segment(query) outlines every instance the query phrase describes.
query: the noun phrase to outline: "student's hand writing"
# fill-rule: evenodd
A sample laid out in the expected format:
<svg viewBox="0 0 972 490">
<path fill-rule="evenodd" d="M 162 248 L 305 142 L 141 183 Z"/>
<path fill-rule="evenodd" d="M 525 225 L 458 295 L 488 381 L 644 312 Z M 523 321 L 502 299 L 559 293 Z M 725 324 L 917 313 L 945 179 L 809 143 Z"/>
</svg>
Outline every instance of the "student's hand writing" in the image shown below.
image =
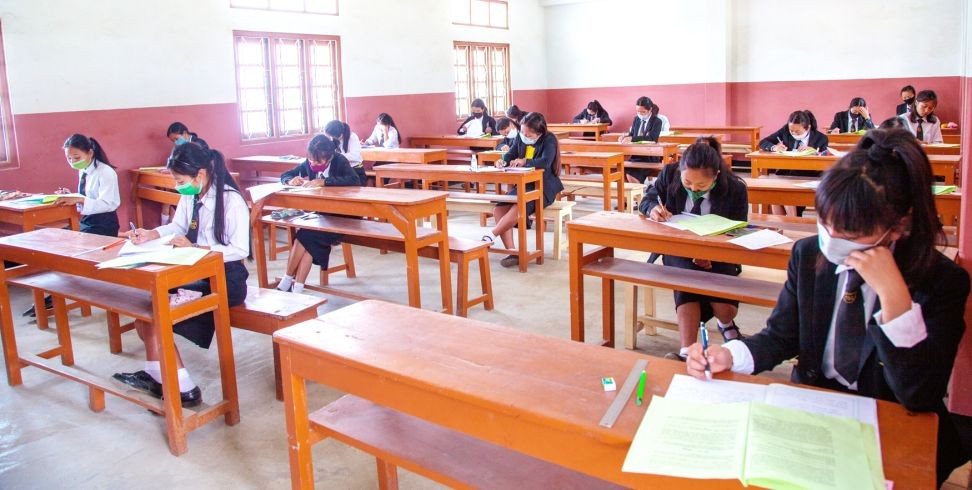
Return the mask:
<svg viewBox="0 0 972 490">
<path fill-rule="evenodd" d="M 135 244 L 140 244 L 152 240 L 160 238 L 159 232 L 152 230 L 147 230 L 139 228 L 134 231 L 128 231 L 120 233 L 120 236 L 130 239 Z"/>
<path fill-rule="evenodd" d="M 520 159 L 515 159 L 510 162 L 510 166 L 515 167 L 521 167 L 525 165 L 526 159 L 522 158 L 518 158 Z"/>
<path fill-rule="evenodd" d="M 504 145 L 500 147 L 500 151 L 504 151 L 503 152 L 509 151 L 509 145 Z"/>
<path fill-rule="evenodd" d="M 672 214 L 666 209 L 659 205 L 657 205 L 653 208 L 652 208 L 649 214 L 649 218 L 654 221 L 663 222 L 667 221 L 671 218 Z"/>
<path fill-rule="evenodd" d="M 721 345 L 715 344 L 710 344 L 706 352 L 712 374 L 730 370 L 732 366 L 732 356 L 730 351 Z M 696 343 L 690 346 L 686 359 L 686 366 L 688 374 L 699 379 L 705 379 L 705 371 L 706 357 L 703 353 L 702 347 L 700 343 Z"/>
<path fill-rule="evenodd" d="M 172 245 L 175 247 L 192 247 L 193 245 L 185 236 L 179 235 L 173 238 L 170 243 Z"/>
<path fill-rule="evenodd" d="M 801 144 L 797 149 L 797 150 L 803 152 L 801 151 L 806 151 L 808 148 L 808 146 L 806 145 Z"/>
<path fill-rule="evenodd" d="M 693 263 L 697 266 L 703 269 L 707 270 L 712 268 L 712 264 L 710 260 L 702 259 L 693 259 Z"/>
<path fill-rule="evenodd" d="M 302 184 L 302 187 L 307 188 L 325 187 L 325 183 L 324 179 L 316 179 L 307 181 Z"/>
<path fill-rule="evenodd" d="M 853 251 L 845 261 L 846 265 L 855 269 L 869 286 L 878 294 L 882 310 L 882 322 L 889 322 L 911 309 L 911 297 L 906 284 L 890 249 L 884 246 L 879 246 L 863 251 Z"/>
<path fill-rule="evenodd" d="M 287 183 L 288 185 L 295 186 L 301 186 L 307 181 L 303 177 L 297 176 L 288 181 Z"/>
<path fill-rule="evenodd" d="M 621 136 L 618 141 L 623 144 L 628 143 L 631 141 L 631 137 L 626 135 L 622 136 Z"/>
<path fill-rule="evenodd" d="M 80 204 L 84 203 L 84 198 L 76 197 L 64 197 L 57 200 L 58 205 L 66 206 Z"/>
<path fill-rule="evenodd" d="M 775 152 L 781 152 L 786 151 L 787 148 L 785 144 L 779 143 L 770 148 Z"/>
<path fill-rule="evenodd" d="M 58 187 L 54 192 L 54 194 L 58 195 L 69 194 L 70 190 L 64 187 Z"/>
<path fill-rule="evenodd" d="M 834 129 L 830 130 L 830 134 L 838 134 L 840 133 L 840 129 L 838 128 L 832 128 Z"/>
</svg>

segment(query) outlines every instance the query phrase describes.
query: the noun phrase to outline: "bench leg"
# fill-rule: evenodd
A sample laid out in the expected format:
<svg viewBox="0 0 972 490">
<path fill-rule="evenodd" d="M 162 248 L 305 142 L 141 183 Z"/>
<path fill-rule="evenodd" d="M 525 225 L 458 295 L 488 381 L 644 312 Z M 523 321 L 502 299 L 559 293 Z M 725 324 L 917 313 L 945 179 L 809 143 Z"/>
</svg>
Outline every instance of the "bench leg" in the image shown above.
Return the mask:
<svg viewBox="0 0 972 490">
<path fill-rule="evenodd" d="M 74 366 L 73 350 L 68 319 L 68 312 L 65 298 L 58 296 L 53 296 L 53 302 L 58 342 L 61 348 L 61 363 L 66 366 Z"/>
<path fill-rule="evenodd" d="M 40 330 L 46 330 L 49 326 L 48 312 L 45 306 L 44 296 L 45 296 L 44 290 L 34 289 L 32 291 L 34 299 L 34 304 L 36 317 L 37 327 Z"/>
<path fill-rule="evenodd" d="M 278 239 L 277 228 L 275 224 L 269 224 L 268 226 L 269 244 L 268 257 L 271 262 L 277 260 L 277 241 Z"/>
<path fill-rule="evenodd" d="M 652 287 L 643 287 L 643 302 L 646 317 L 655 318 L 657 317 L 656 304 L 654 293 L 655 289 Z M 645 322 L 640 321 L 638 321 L 647 336 L 653 336 L 657 335 L 657 329 L 655 325 Z"/>
<path fill-rule="evenodd" d="M 122 352 L 121 328 L 119 315 L 116 313 L 108 311 L 107 314 L 107 318 L 108 328 L 110 353 L 117 354 Z"/>
<path fill-rule="evenodd" d="M 624 293 L 624 345 L 626 349 L 635 349 L 637 345 L 638 319 L 637 285 L 630 283 L 623 283 Z"/>
<path fill-rule="evenodd" d="M 342 243 L 342 251 L 344 259 L 344 263 L 346 267 L 346 276 L 349 278 L 355 278 L 356 274 L 352 249 L 351 245 L 346 243 Z"/>
<path fill-rule="evenodd" d="M 458 261 L 457 283 L 456 286 L 457 290 L 456 311 L 456 315 L 462 317 L 466 317 L 468 310 L 468 290 L 469 262 L 468 257 L 461 257 Z"/>
<path fill-rule="evenodd" d="M 478 259 L 481 283 L 481 289 L 485 297 L 484 306 L 486 310 L 492 310 L 494 306 L 490 267 L 488 258 L 489 250 L 484 249 Z"/>
<path fill-rule="evenodd" d="M 398 481 L 397 467 L 396 466 L 381 459 L 376 458 L 379 490 L 396 490 L 399 488 Z"/>
<path fill-rule="evenodd" d="M 280 357 L 278 344 L 276 342 L 272 342 L 272 337 L 271 339 L 273 355 L 274 374 L 276 398 L 279 402 L 284 400 L 280 362 Z"/>
<path fill-rule="evenodd" d="M 554 226 L 553 247 L 553 256 L 555 260 L 561 260 L 562 256 L 562 249 L 561 251 L 562 244 L 563 222 L 563 218 L 566 216 L 562 213 L 558 212 Z"/>
</svg>

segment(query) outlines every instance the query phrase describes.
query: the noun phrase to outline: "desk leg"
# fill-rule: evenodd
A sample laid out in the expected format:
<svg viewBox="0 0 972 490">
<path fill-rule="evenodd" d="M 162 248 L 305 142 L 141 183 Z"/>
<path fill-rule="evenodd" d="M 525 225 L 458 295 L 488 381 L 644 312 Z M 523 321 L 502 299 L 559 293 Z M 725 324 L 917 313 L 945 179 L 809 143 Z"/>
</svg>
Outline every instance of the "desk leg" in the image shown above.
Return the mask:
<svg viewBox="0 0 972 490">
<path fill-rule="evenodd" d="M 177 370 L 177 366 L 171 313 L 168 298 L 168 291 L 160 285 L 156 285 L 153 296 L 153 309 L 162 381 L 163 398 L 162 402 L 170 451 L 174 456 L 180 456 L 187 451 L 186 433 L 183 418 Z"/>
<path fill-rule="evenodd" d="M 138 228 L 143 228 L 143 214 L 142 201 L 139 197 L 135 197 L 135 221 Z"/>
<path fill-rule="evenodd" d="M 610 211 L 611 204 L 611 193 L 612 181 L 610 175 L 610 169 L 607 167 L 603 167 L 602 173 L 603 189 L 603 210 Z M 624 197 L 619 197 L 618 202 L 618 211 L 622 211 L 621 199 Z"/>
<path fill-rule="evenodd" d="M 536 247 L 539 252 L 536 262 L 541 266 L 544 262 L 545 257 L 544 242 L 544 234 L 545 228 L 543 203 L 542 196 L 542 190 L 538 190 L 539 198 L 536 205 L 535 218 L 537 225 L 535 232 Z"/>
<path fill-rule="evenodd" d="M 230 327 L 230 318 L 228 309 L 227 290 L 224 268 L 220 265 L 215 276 L 210 278 L 211 293 L 218 296 L 218 308 L 213 311 L 215 328 L 215 334 L 217 345 L 220 369 L 221 385 L 223 400 L 228 402 L 230 408 L 224 415 L 224 421 L 228 426 L 236 425 L 240 420 L 235 364 Z"/>
<path fill-rule="evenodd" d="M 296 490 L 303 489 L 313 489 L 314 485 L 310 433 L 306 393 L 306 383 L 304 379 L 293 372 L 291 351 L 289 347 L 283 346 L 280 350 L 281 373 L 283 383 L 285 416 L 289 446 L 288 450 L 292 483 L 292 488 Z"/>
<path fill-rule="evenodd" d="M 0 340 L 2 340 L 5 363 L 8 385 L 15 386 L 22 384 L 21 368 L 15 335 L 14 324 L 11 309 L 9 290 L 6 281 L 6 274 L 2 266 L 2 258 L 0 258 Z"/>
<path fill-rule="evenodd" d="M 527 192 L 525 184 L 521 181 L 517 186 L 517 208 L 518 212 L 517 221 L 517 246 L 518 266 L 520 273 L 527 272 L 528 253 L 526 224 L 528 219 L 526 211 L 526 202 L 525 193 Z M 538 202 L 537 207 L 542 206 L 542 202 Z M 542 224 L 538 223 L 537 226 L 542 228 Z"/>
<path fill-rule="evenodd" d="M 760 174 L 760 170 L 756 160 L 755 159 L 751 159 L 751 177 L 754 178 L 758 178 Z"/>
<path fill-rule="evenodd" d="M 447 213 L 443 206 L 442 210 L 435 214 L 436 225 L 441 235 L 441 239 L 439 243 L 440 290 L 441 290 L 443 310 L 449 314 L 453 313 L 451 273 L 449 249 L 447 225 Z M 461 288 L 469 285 L 465 283 L 457 284 L 457 287 Z M 459 264 L 460 269 L 464 264 Z"/>
<path fill-rule="evenodd" d="M 264 235 L 264 227 L 262 222 L 257 219 L 256 224 L 253 228 L 253 242 L 252 249 L 257 271 L 258 283 L 261 288 L 269 288 L 267 267 L 268 267 L 265 247 L 266 245 Z"/>
<path fill-rule="evenodd" d="M 568 224 L 568 248 L 569 270 L 569 293 L 571 313 L 571 339 L 575 341 L 584 342 L 584 290 L 583 277 L 581 273 L 581 269 L 583 250 L 583 244 L 577 240 L 575 234 L 571 232 Z"/>
<path fill-rule="evenodd" d="M 405 244 L 404 242 L 406 261 L 409 305 L 416 308 L 421 308 L 420 279 L 419 272 L 417 238 L 417 232 L 415 220 L 407 220 L 406 225 L 406 233 L 404 234 Z M 448 246 L 446 242 L 445 252 L 448 253 Z M 440 255 L 441 253 L 441 244 L 440 246 Z"/>
<path fill-rule="evenodd" d="M 602 333 L 603 345 L 609 347 L 614 347 L 615 335 L 615 305 L 614 280 L 605 278 L 602 281 Z"/>
</svg>

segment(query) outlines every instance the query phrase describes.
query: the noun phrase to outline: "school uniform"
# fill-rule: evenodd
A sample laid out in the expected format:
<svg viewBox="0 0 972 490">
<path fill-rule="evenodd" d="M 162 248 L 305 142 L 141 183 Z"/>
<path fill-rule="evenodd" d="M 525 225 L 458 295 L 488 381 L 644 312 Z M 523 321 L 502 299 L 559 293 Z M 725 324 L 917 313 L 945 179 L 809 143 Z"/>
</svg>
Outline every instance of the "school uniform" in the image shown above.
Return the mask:
<svg viewBox="0 0 972 490">
<path fill-rule="evenodd" d="M 909 112 L 910 108 L 909 104 L 904 102 L 903 102 L 896 107 L 896 115 L 901 115 L 906 113 Z"/>
<path fill-rule="evenodd" d="M 943 139 L 940 126 L 940 120 L 933 115 L 927 118 L 918 118 L 916 115 L 916 122 L 911 122 L 911 112 L 906 113 L 898 116 L 906 128 L 921 141 L 925 143 L 942 143 Z M 919 136 L 919 125 L 921 129 L 921 133 Z M 934 119 L 931 122 L 927 119 Z"/>
<path fill-rule="evenodd" d="M 849 110 L 836 113 L 833 121 L 829 128 L 830 130 L 839 129 L 841 133 L 855 132 L 861 130 L 874 128 L 873 121 L 869 118 L 866 119 L 862 116 L 853 114 Z"/>
<path fill-rule="evenodd" d="M 670 129 L 670 124 L 669 120 L 666 116 L 662 114 L 658 114 L 657 116 L 661 121 L 661 131 L 669 131 Z"/>
<path fill-rule="evenodd" d="M 648 119 L 643 120 L 637 114 L 633 120 L 630 128 L 628 134 L 632 142 L 647 141 L 657 141 L 662 130 L 662 120 L 655 115 L 651 115 Z M 625 173 L 632 176 L 640 182 L 644 182 L 650 174 L 650 170 L 646 169 L 630 169 L 626 168 Z M 633 156 L 630 161 L 645 162 L 661 162 L 660 157 L 653 157 Z"/>
<path fill-rule="evenodd" d="M 376 125 L 371 134 L 365 143 L 371 145 L 386 148 L 400 148 L 400 141 L 397 129 L 393 127 L 389 127 L 387 140 L 381 127 L 381 125 Z"/>
<path fill-rule="evenodd" d="M 281 176 L 281 182 L 285 184 L 295 177 L 301 177 L 308 180 L 323 179 L 326 187 L 347 186 L 360 186 L 361 182 L 357 173 L 350 165 L 345 157 L 336 153 L 323 171 L 315 171 L 307 160 Z M 326 269 L 329 263 L 329 257 L 332 246 L 340 243 L 343 236 L 340 234 L 315 230 L 299 229 L 295 237 L 312 257 L 312 262 Z"/>
<path fill-rule="evenodd" d="M 457 130 L 457 134 L 473 137 L 479 137 L 488 134 L 497 134 L 495 119 L 484 113 L 481 118 L 477 118 L 472 114 L 464 121 Z"/>
<path fill-rule="evenodd" d="M 792 371 L 791 380 L 796 383 L 832 389 L 903 404 L 909 411 L 934 411 L 939 415 L 938 474 L 940 484 L 953 469 L 968 460 L 943 401 L 959 342 L 965 329 L 963 316 L 970 286 L 968 273 L 940 253 L 925 284 L 909 287 L 912 298 L 912 310 L 886 323 L 880 323 L 880 302 L 875 291 L 865 284 L 855 291 L 847 282 L 859 282 L 859 274 L 828 262 L 821 254 L 817 237 L 808 237 L 794 244 L 788 268 L 788 278 L 764 330 L 754 336 L 724 344 L 733 354 L 733 372 L 756 374 L 771 369 L 785 360 L 797 357 L 799 362 Z M 854 303 L 861 296 L 863 300 L 863 315 L 858 310 L 859 328 L 847 330 L 849 316 L 839 314 L 842 302 Z M 847 347 L 841 351 L 837 339 Z"/>
<path fill-rule="evenodd" d="M 363 159 L 361 151 L 361 145 L 360 140 L 357 134 L 352 131 L 349 134 L 349 138 L 347 150 L 345 150 L 343 142 L 337 142 L 337 153 L 345 157 L 358 177 L 359 182 L 366 182 L 367 178 L 365 170 L 363 166 Z"/>
<path fill-rule="evenodd" d="M 511 130 L 511 135 L 504 137 L 499 141 L 495 147 L 495 150 L 501 150 L 505 145 L 508 149 L 512 147 L 515 141 L 519 139 L 519 130 L 514 133 Z"/>
<path fill-rule="evenodd" d="M 698 200 L 692 200 L 681 182 L 678 162 L 665 166 L 653 184 L 648 187 L 639 207 L 641 213 L 648 217 L 660 199 L 668 211 L 675 215 L 685 212 L 701 215 L 714 214 L 733 220 L 746 221 L 748 217 L 748 195 L 746 185 L 742 180 L 729 176 L 727 189 L 720 189 L 718 184 Z M 704 269 L 694 264 L 692 258 L 664 255 L 663 265 L 687 269 L 704 271 L 733 276 L 740 275 L 741 265 L 712 261 L 712 269 Z M 719 298 L 678 291 L 674 291 L 674 295 L 676 307 L 685 303 L 700 302 L 702 307 L 702 319 L 706 320 L 712 317 L 711 303 L 723 303 L 738 306 L 738 302 Z"/>
<path fill-rule="evenodd" d="M 116 211 L 120 204 L 120 198 L 117 174 L 114 168 L 109 165 L 94 159 L 89 166 L 79 172 L 79 178 L 78 193 L 85 196 L 83 203 L 78 205 L 80 216 L 80 232 L 114 237 L 118 237 L 119 223 Z"/>
<path fill-rule="evenodd" d="M 807 131 L 801 139 L 795 139 L 790 133 L 788 126 L 784 125 L 781 129 L 761 140 L 759 144 L 760 150 L 767 151 L 772 151 L 772 148 L 781 141 L 786 146 L 787 150 L 796 150 L 801 146 L 805 146 L 816 149 L 819 152 L 826 150 L 829 144 L 829 138 L 823 133 L 815 129 Z M 823 173 L 818 171 L 796 170 L 789 170 L 784 169 L 775 171 L 776 175 L 811 177 L 818 177 Z"/>
<path fill-rule="evenodd" d="M 589 123 L 598 118 L 600 123 L 605 123 L 611 126 L 613 123 L 607 111 L 603 110 L 594 115 L 588 114 L 586 107 L 578 114 L 573 118 L 573 123 Z"/>
<path fill-rule="evenodd" d="M 559 176 L 560 166 L 560 159 L 559 144 L 555 135 L 548 131 L 537 139 L 534 144 L 528 145 L 518 137 L 502 159 L 507 163 L 515 159 L 525 158 L 524 167 L 543 169 L 542 185 L 543 189 L 543 208 L 547 207 L 554 202 L 557 196 L 564 188 Z M 535 201 L 529 201 L 526 206 L 526 211 L 528 215 L 535 213 Z M 516 195 L 517 190 L 515 185 L 507 195 Z M 528 184 L 528 191 L 535 189 L 532 184 Z M 498 206 L 510 206 L 513 204 L 498 204 Z"/>
<path fill-rule="evenodd" d="M 246 297 L 248 272 L 242 261 L 249 256 L 250 240 L 249 210 L 241 194 L 230 186 L 225 184 L 223 191 L 224 237 L 225 245 L 219 244 L 214 235 L 216 193 L 211 189 L 199 200 L 198 196 L 184 195 L 179 202 L 172 222 L 154 229 L 162 236 L 171 234 L 184 236 L 191 242 L 222 253 L 226 280 L 228 305 L 232 307 L 243 303 Z M 209 348 L 215 332 L 214 318 L 211 312 L 195 316 L 174 325 L 172 330 L 203 348 Z M 201 292 L 205 295 L 211 292 L 208 280 L 203 280 L 178 287 Z"/>
</svg>

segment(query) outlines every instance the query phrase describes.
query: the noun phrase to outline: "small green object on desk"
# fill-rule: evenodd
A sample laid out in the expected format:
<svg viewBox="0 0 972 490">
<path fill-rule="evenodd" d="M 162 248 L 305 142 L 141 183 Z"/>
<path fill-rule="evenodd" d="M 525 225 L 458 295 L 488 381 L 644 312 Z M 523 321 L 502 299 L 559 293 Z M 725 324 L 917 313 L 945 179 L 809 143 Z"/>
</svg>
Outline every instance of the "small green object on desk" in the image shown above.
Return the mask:
<svg viewBox="0 0 972 490">
<path fill-rule="evenodd" d="M 646 371 L 643 370 L 640 375 L 638 387 L 637 391 L 636 404 L 637 406 L 641 406 L 643 402 L 645 384 L 646 380 Z"/>
<path fill-rule="evenodd" d="M 955 192 L 959 187 L 952 185 L 933 185 L 932 188 L 933 195 L 940 195 L 949 194 Z"/>
</svg>

